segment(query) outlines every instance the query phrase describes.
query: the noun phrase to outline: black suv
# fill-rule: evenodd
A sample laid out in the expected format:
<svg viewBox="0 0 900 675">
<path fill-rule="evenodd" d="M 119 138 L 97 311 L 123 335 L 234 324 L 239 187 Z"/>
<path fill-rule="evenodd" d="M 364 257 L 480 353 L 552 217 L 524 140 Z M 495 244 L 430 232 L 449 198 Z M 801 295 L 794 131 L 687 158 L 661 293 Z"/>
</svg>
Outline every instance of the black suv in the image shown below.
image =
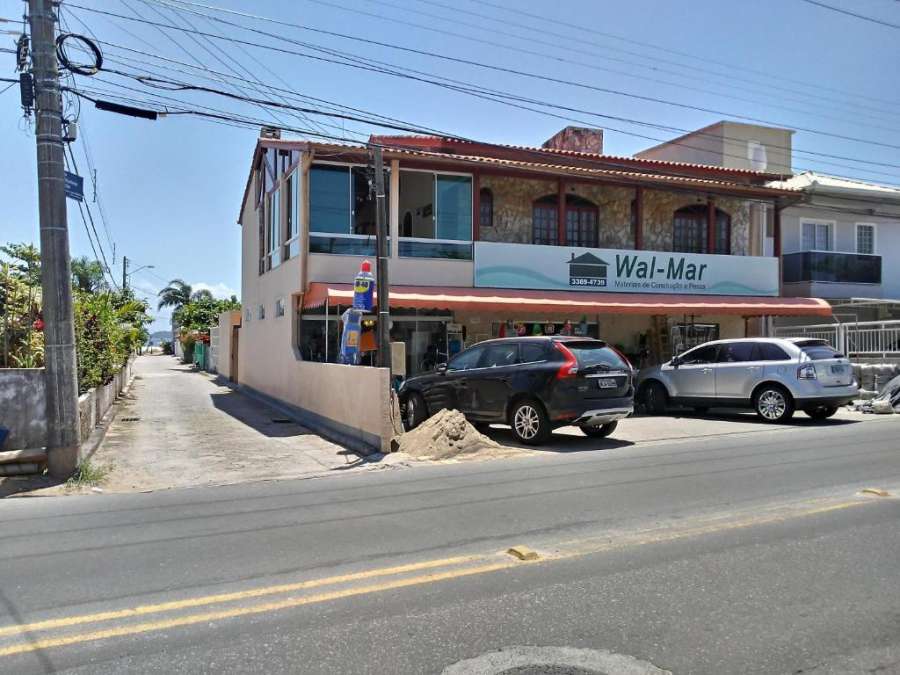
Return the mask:
<svg viewBox="0 0 900 675">
<path fill-rule="evenodd" d="M 554 428 L 567 425 L 578 425 L 588 437 L 605 437 L 613 432 L 619 420 L 632 413 L 634 393 L 632 368 L 625 358 L 603 341 L 583 337 L 554 336 L 505 338 L 481 342 L 460 353 L 434 372 L 410 378 L 402 384 L 399 393 L 406 428 L 411 430 L 436 411 L 445 408 L 460 410 L 474 424 L 508 423 L 520 442 L 536 445 L 546 441 Z"/>
</svg>

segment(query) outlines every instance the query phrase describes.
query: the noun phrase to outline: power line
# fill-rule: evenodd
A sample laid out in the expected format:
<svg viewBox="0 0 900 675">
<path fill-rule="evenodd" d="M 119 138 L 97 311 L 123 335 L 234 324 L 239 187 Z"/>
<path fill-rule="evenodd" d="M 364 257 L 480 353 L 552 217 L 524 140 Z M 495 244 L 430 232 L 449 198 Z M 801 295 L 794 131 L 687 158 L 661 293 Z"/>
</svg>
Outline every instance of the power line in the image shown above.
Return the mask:
<svg viewBox="0 0 900 675">
<path fill-rule="evenodd" d="M 212 123 L 255 129 L 262 123 L 261 120 L 244 117 L 226 111 L 210 112 L 200 110 L 182 109 L 179 113 L 198 117 Z M 283 127 L 284 131 L 335 141 L 345 141 L 341 137 L 319 133 L 312 130 L 292 127 Z M 548 168 L 532 166 L 529 162 L 513 160 L 517 169 L 538 175 L 547 175 Z M 617 166 L 610 162 L 589 162 L 595 164 L 601 164 L 605 173 L 627 172 L 631 174 L 635 173 L 635 167 L 619 165 L 619 171 L 608 168 Z M 828 197 L 833 200 L 860 203 L 870 202 L 878 205 L 882 200 L 856 197 L 835 196 Z M 703 183 L 710 180 L 694 176 L 667 172 L 663 170 L 653 171 L 656 175 L 681 178 L 689 178 Z M 484 161 L 476 157 L 467 157 L 455 155 L 450 157 L 463 163 L 475 166 L 483 165 Z M 398 144 L 370 142 L 369 145 L 381 147 L 386 150 L 410 150 Z M 426 156 L 447 158 L 447 154 L 417 149 L 412 150 L 417 153 Z M 849 208 L 844 210 L 850 213 L 857 212 Z M 545 155 L 536 150 L 529 152 L 541 154 Z M 568 168 L 560 165 L 559 169 L 563 170 Z M 713 182 L 721 183 L 726 181 L 717 180 Z M 530 151 L 526 148 L 522 148 L 526 152 Z M 691 188 L 693 192 L 699 188 Z"/>
<path fill-rule="evenodd" d="M 100 240 L 89 205 L 80 201 L 78 201 L 80 212 L 83 206 L 87 213 L 90 224 L 90 228 L 93 232 L 104 268 L 110 278 L 113 288 L 117 287 Z M 80 174 L 75 156 L 70 144 L 65 144 L 69 153 L 69 157 L 73 169 L 76 174 Z M 97 252 L 92 243 L 91 244 L 96 259 Z"/>
<path fill-rule="evenodd" d="M 602 31 L 572 22 L 568 22 L 561 18 L 531 13 L 518 6 L 513 8 L 488 0 L 468 0 L 472 3 L 489 6 L 517 16 L 527 16 L 538 20 L 545 24 L 554 24 L 563 26 L 593 35 L 597 35 L 646 48 L 652 49 L 702 62 L 704 64 L 716 64 L 726 68 L 730 71 L 721 75 L 731 78 L 734 70 L 739 70 L 805 87 L 810 87 L 849 96 L 853 98 L 864 98 L 893 106 L 900 105 L 900 101 L 884 99 L 870 96 L 856 92 L 847 91 L 820 84 L 811 83 L 805 80 L 778 75 L 771 72 L 750 68 L 742 64 L 733 63 L 716 59 L 708 53 L 698 55 L 619 35 Z"/>
<path fill-rule="evenodd" d="M 412 78 L 413 79 L 444 87 L 456 91 L 503 104 L 544 115 L 582 124 L 589 124 L 589 123 L 579 119 L 556 114 L 512 103 L 500 99 L 493 95 L 495 93 L 500 96 L 505 96 L 513 100 L 534 102 L 539 105 L 544 105 L 588 114 L 605 119 L 614 119 L 659 129 L 665 130 L 686 131 L 673 127 L 668 127 L 660 125 L 600 114 L 573 108 L 546 103 L 522 97 L 507 94 L 493 90 L 481 88 L 477 89 L 467 89 L 463 87 L 450 86 L 443 83 L 416 77 Z M 614 131 L 625 134 L 658 142 L 662 142 L 664 139 L 607 127 L 608 130 Z M 111 43 L 100 41 L 101 43 L 155 58 L 161 58 L 168 61 L 172 59 L 168 59 Z M 854 167 L 849 167 L 832 162 L 821 162 L 832 164 L 857 171 L 862 170 L 871 173 L 880 173 L 884 175 L 893 175 L 868 169 L 861 169 Z M 674 145 L 701 150 L 707 150 L 703 148 L 698 148 L 676 140 L 670 142 Z M 391 74 L 398 74 L 379 68 L 364 68 L 375 72 Z M 436 130 L 419 127 L 417 133 L 434 133 Z M 845 158 L 851 161 L 863 163 L 883 164 L 884 163 L 870 162 L 853 158 Z M 297 54 L 303 56 L 307 56 L 290 50 L 284 50 L 277 48 L 272 48 L 278 51 L 284 51 L 290 54 Z M 349 65 L 352 67 L 363 67 L 356 64 L 346 64 L 342 62 L 335 62 L 342 65 Z M 810 153 L 823 156 L 831 156 L 824 153 Z M 445 132 L 437 132 L 444 135 L 453 136 Z M 453 80 L 441 77 L 452 82 L 460 82 L 457 80 Z M 322 57 L 309 56 L 309 58 L 320 59 Z M 334 62 L 332 59 L 321 59 L 329 62 Z M 135 74 L 126 74 L 130 77 L 134 78 Z M 700 135 L 705 135 L 701 132 L 694 132 Z M 796 150 L 799 152 L 806 152 L 801 150 Z M 737 156 L 733 156 L 737 158 L 744 159 Z M 841 159 L 842 156 L 835 156 Z M 398 76 L 404 76 L 402 73 Z M 885 163 L 888 166 L 892 166 Z"/>
<path fill-rule="evenodd" d="M 860 113 L 860 107 L 882 115 L 893 116 L 895 111 L 862 106 L 857 102 L 852 104 L 806 93 L 800 92 L 804 95 L 828 101 L 830 105 L 851 106 L 851 111 L 838 111 L 855 113 L 856 117 L 852 119 L 824 113 L 820 102 L 799 99 L 782 95 L 778 97 L 778 103 L 745 97 L 686 84 L 597 65 L 592 63 L 564 58 L 546 51 L 526 49 L 419 24 L 410 23 L 422 29 L 440 31 L 452 36 L 495 46 L 508 50 L 540 56 L 565 63 L 686 90 L 787 111 L 860 125 L 860 114 L 875 118 L 872 112 Z M 639 63 L 632 60 L 611 57 L 589 49 L 570 47 L 570 43 L 575 42 L 596 46 L 595 42 L 550 30 L 546 21 L 539 28 L 430 0 L 417 0 L 423 3 L 445 9 L 458 14 L 465 14 L 506 26 L 513 25 L 546 36 L 554 36 L 561 40 L 554 42 L 530 36 L 520 35 L 494 27 L 488 27 L 481 23 L 464 22 L 458 18 L 439 15 L 382 0 L 379 4 L 406 12 L 413 12 L 424 16 L 496 35 L 502 35 L 532 45 L 536 43 L 557 49 L 651 70 L 654 74 L 663 73 L 696 82 L 695 76 L 654 65 Z M 794 95 L 798 93 L 795 88 L 791 89 L 770 84 L 763 91 L 736 86 L 734 74 L 722 74 L 702 68 L 674 63 L 679 67 L 699 72 L 704 76 L 703 84 L 712 84 L 771 97 L 772 88 Z M 625 50 L 616 50 L 637 57 L 665 63 L 673 63 L 642 53 Z M 320 4 L 326 4 L 351 12 L 357 10 L 321 0 L 308 0 Z M 781 101 L 798 103 L 813 109 L 800 109 L 782 104 Z M 727 83 L 709 82 L 709 75 L 727 78 Z M 874 128 L 896 132 L 900 130 L 873 124 L 863 124 Z M 377 16 L 387 21 L 395 21 L 395 17 Z M 183 0 L 167 0 L 174 3 Z"/>
<path fill-rule="evenodd" d="M 845 15 L 876 24 L 895 29 L 900 29 L 900 24 L 893 23 L 834 6 L 815 0 L 802 0 L 803 2 Z"/>
<path fill-rule="evenodd" d="M 737 113 L 676 102 L 656 97 L 642 95 L 565 79 L 481 62 L 393 44 L 346 34 L 311 28 L 297 24 L 288 24 L 304 30 L 310 30 L 365 43 L 468 65 L 490 70 L 583 89 L 691 110 L 776 126 L 784 126 L 782 123 Z M 218 17 L 209 17 L 216 21 L 280 40 L 300 45 L 313 50 L 340 55 L 346 59 L 361 59 L 359 57 L 310 43 L 306 43 L 257 29 L 232 23 Z M 796 130 L 823 136 L 860 143 L 895 149 L 900 149 L 900 145 L 835 133 L 807 127 L 795 126 Z M 299 56 L 328 61 L 322 58 L 217 34 L 196 31 L 201 34 L 236 43 L 277 51 L 292 53 Z M 104 11 L 69 3 L 70 6 L 98 13 L 109 13 Z M 192 32 L 184 27 L 164 25 L 168 28 L 188 32 Z M 374 59 L 365 59 L 375 63 L 385 63 Z M 277 23 L 286 23 L 271 19 L 264 19 Z M 129 17 L 113 14 L 122 18 L 134 20 Z M 393 64 L 385 64 L 391 67 L 399 67 Z"/>
</svg>

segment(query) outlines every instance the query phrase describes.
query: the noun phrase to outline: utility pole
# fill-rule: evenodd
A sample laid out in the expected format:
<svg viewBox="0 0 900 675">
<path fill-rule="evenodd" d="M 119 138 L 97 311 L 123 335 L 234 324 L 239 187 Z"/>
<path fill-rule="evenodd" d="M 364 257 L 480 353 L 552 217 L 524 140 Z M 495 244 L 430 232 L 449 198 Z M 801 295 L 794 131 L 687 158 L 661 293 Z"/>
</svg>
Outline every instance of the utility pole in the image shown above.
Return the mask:
<svg viewBox="0 0 900 675">
<path fill-rule="evenodd" d="M 52 0 L 28 0 L 32 47 L 33 75 L 36 94 L 36 135 L 43 306 L 45 353 L 45 374 L 48 468 L 53 477 L 66 477 L 75 470 L 79 457 L 79 413 L 70 261 L 66 205 L 61 101 L 55 39 L 56 33 Z"/>
<path fill-rule="evenodd" d="M 375 174 L 377 275 L 376 284 L 378 317 L 376 326 L 377 330 L 377 343 L 378 367 L 391 368 L 391 361 L 389 327 L 390 323 L 389 306 L 389 284 L 388 265 L 387 226 L 383 161 L 383 155 L 381 146 L 374 146 Z"/>
<path fill-rule="evenodd" d="M 123 292 L 127 290 L 127 278 L 128 260 L 127 256 L 123 255 L 122 260 L 122 290 Z"/>
</svg>

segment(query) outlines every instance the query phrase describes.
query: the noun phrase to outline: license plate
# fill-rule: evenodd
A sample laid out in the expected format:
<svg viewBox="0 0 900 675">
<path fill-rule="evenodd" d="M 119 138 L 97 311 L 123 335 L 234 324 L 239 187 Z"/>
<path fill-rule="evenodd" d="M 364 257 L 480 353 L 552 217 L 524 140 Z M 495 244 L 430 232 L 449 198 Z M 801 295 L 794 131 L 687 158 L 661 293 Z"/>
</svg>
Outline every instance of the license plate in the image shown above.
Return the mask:
<svg viewBox="0 0 900 675">
<path fill-rule="evenodd" d="M 618 386 L 616 380 L 612 378 L 600 378 L 598 381 L 598 386 L 602 389 L 615 388 Z"/>
<path fill-rule="evenodd" d="M 831 373 L 833 374 L 840 375 L 844 374 L 845 370 L 843 365 L 832 365 L 831 368 Z"/>
</svg>

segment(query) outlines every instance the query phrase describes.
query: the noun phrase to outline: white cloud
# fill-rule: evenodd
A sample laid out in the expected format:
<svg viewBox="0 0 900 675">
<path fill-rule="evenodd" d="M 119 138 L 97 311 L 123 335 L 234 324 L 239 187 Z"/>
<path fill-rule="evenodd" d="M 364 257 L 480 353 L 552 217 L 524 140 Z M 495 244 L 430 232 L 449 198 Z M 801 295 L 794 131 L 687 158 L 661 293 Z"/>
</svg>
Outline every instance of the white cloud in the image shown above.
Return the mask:
<svg viewBox="0 0 900 675">
<path fill-rule="evenodd" d="M 203 282 L 190 283 L 194 292 L 201 290 L 209 290 L 215 298 L 222 299 L 228 299 L 233 295 L 237 296 L 240 294 L 235 290 L 223 283 L 210 284 Z"/>
</svg>

